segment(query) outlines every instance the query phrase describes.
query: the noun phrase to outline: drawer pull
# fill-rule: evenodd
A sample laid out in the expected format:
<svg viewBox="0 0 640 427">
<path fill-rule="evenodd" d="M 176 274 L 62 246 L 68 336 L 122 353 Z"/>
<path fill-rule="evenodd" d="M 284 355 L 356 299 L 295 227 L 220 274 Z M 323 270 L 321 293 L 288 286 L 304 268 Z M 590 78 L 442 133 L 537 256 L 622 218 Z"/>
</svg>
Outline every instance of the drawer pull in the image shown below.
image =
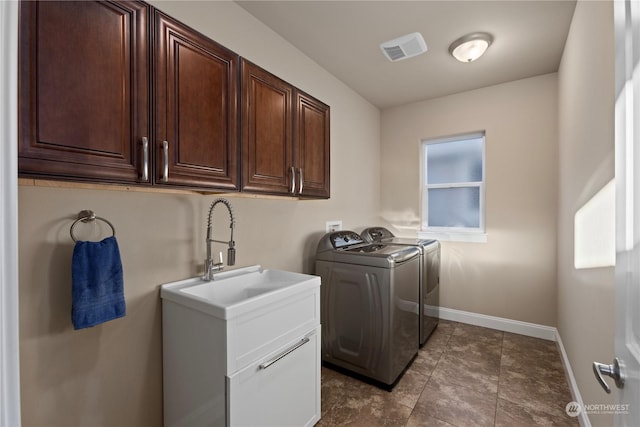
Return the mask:
<svg viewBox="0 0 640 427">
<path fill-rule="evenodd" d="M 270 360 L 264 363 L 259 366 L 260 369 L 266 369 L 278 361 L 299 348 L 310 341 L 309 337 L 305 337 L 297 343 L 292 346 L 276 356 Z"/>
<path fill-rule="evenodd" d="M 168 182 L 169 165 L 168 162 L 169 162 L 168 157 L 169 156 L 168 149 L 168 140 L 167 142 L 166 140 L 162 142 L 163 154 L 163 161 L 164 159 L 163 167 L 162 182 Z"/>
<path fill-rule="evenodd" d="M 291 189 L 291 193 L 294 194 L 295 194 L 296 190 L 296 184 L 295 180 L 296 176 L 295 169 L 292 165 L 291 168 L 291 175 L 292 173 L 291 182 L 292 184 Z"/>
<path fill-rule="evenodd" d="M 303 175 L 302 168 L 299 168 L 299 191 L 298 189 L 299 194 L 302 194 L 303 188 Z"/>
<path fill-rule="evenodd" d="M 141 181 L 145 182 L 149 180 L 149 153 L 148 140 L 147 136 L 142 138 L 143 160 L 143 165 L 142 170 Z"/>
</svg>

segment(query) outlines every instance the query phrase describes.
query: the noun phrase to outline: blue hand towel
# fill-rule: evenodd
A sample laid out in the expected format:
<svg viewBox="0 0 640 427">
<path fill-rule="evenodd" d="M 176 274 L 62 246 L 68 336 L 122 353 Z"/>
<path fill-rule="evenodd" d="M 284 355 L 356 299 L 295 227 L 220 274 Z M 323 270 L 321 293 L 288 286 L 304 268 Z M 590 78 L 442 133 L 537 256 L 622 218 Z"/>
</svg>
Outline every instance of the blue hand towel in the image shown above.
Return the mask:
<svg viewBox="0 0 640 427">
<path fill-rule="evenodd" d="M 99 242 L 77 241 L 74 248 L 72 263 L 72 320 L 75 330 L 95 326 L 104 322 L 125 316 L 126 310 L 123 287 L 123 273 L 119 249 L 114 235 Z"/>
</svg>

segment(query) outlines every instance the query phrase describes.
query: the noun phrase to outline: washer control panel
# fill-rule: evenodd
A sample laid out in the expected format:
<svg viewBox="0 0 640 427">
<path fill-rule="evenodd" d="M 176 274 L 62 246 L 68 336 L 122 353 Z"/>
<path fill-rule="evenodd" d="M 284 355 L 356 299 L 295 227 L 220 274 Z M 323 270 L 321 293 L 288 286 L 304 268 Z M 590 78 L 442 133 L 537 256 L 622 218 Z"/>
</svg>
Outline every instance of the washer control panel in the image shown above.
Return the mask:
<svg viewBox="0 0 640 427">
<path fill-rule="evenodd" d="M 361 236 L 354 232 L 350 231 L 341 231 L 339 232 L 335 232 L 330 235 L 330 240 L 332 244 L 335 249 L 345 248 L 351 246 L 364 243 L 364 241 Z"/>
<path fill-rule="evenodd" d="M 391 239 L 396 236 L 387 229 L 383 227 L 370 227 L 363 230 L 361 234 L 363 238 L 367 241 L 372 242 L 379 242 Z"/>
</svg>

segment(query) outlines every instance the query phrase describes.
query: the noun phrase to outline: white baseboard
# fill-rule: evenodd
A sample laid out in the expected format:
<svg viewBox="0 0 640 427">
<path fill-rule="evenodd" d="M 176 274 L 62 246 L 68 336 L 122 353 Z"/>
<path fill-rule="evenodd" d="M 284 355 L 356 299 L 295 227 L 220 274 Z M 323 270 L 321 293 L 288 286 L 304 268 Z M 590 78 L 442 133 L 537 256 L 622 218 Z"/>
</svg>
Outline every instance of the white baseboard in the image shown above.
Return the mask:
<svg viewBox="0 0 640 427">
<path fill-rule="evenodd" d="M 557 328 L 509 319 L 441 307 L 437 308 L 440 319 L 453 321 L 524 335 L 556 342 L 557 347 L 560 354 L 565 373 L 573 400 L 583 408 L 584 404 L 575 379 L 568 357 Z M 581 411 L 577 418 L 581 427 L 591 427 L 590 420 L 585 412 Z"/>
<path fill-rule="evenodd" d="M 446 308 L 440 306 L 439 311 L 439 317 L 442 319 L 475 325 L 508 332 L 539 338 L 552 341 L 556 341 L 557 331 L 555 327 L 546 326 L 509 319 Z"/>
<path fill-rule="evenodd" d="M 565 349 L 562 340 L 558 331 L 556 329 L 556 342 L 561 358 L 572 397 L 573 401 L 579 404 L 581 408 L 584 408 L 584 403 L 580 393 Z M 577 417 L 581 427 L 591 427 L 590 421 L 585 411 L 581 411 Z"/>
</svg>

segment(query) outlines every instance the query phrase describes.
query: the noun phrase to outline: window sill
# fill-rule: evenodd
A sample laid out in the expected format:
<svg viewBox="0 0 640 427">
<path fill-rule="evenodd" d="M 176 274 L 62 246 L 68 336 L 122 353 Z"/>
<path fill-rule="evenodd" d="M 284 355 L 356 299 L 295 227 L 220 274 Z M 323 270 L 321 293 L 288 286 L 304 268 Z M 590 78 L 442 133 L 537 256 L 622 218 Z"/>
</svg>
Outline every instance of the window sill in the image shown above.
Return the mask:
<svg viewBox="0 0 640 427">
<path fill-rule="evenodd" d="M 424 239 L 433 239 L 441 241 L 463 242 L 478 243 L 487 243 L 487 233 L 475 233 L 453 232 L 440 232 L 418 231 L 418 237 Z"/>
</svg>

